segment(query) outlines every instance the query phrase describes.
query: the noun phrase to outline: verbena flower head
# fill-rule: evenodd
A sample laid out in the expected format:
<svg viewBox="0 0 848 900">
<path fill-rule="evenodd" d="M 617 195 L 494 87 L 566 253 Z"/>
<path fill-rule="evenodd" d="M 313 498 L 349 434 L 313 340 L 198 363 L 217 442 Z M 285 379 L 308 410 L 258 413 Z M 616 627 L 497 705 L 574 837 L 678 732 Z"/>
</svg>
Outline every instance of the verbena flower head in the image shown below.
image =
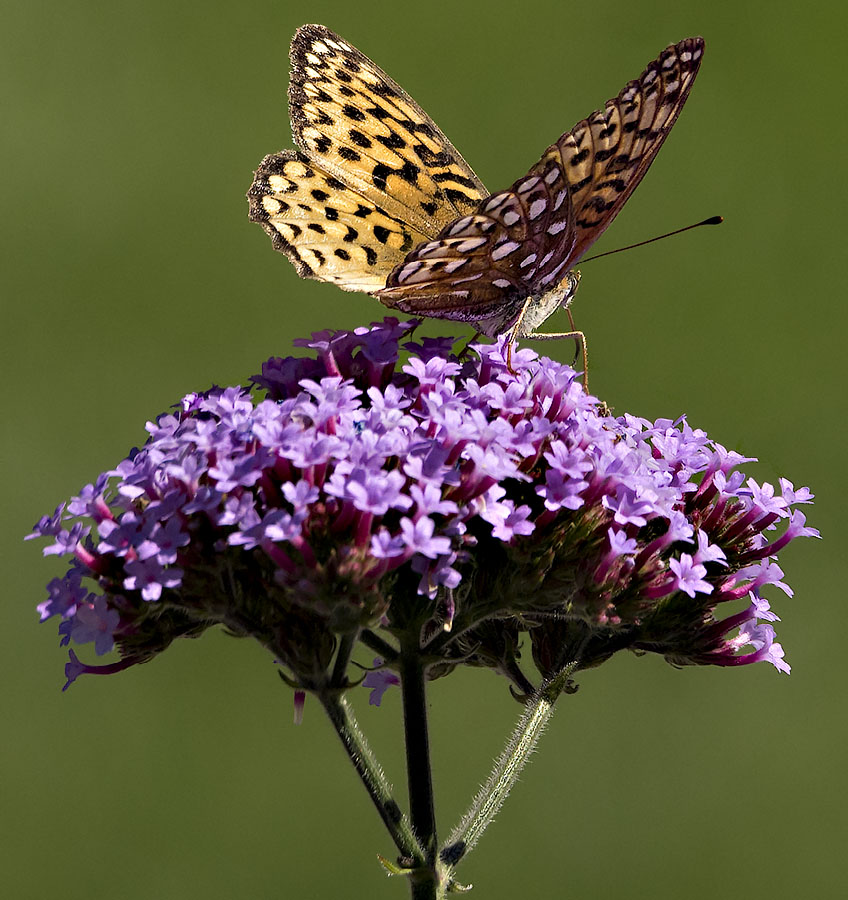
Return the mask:
<svg viewBox="0 0 848 900">
<path fill-rule="evenodd" d="M 417 627 L 436 676 L 463 664 L 493 667 L 523 691 L 531 685 L 518 660 L 523 639 L 544 676 L 578 656 L 584 669 L 623 649 L 657 652 L 674 664 L 739 665 L 763 660 L 788 673 L 762 590 L 769 583 L 791 594 L 775 561 L 779 550 L 797 536 L 817 534 L 794 507 L 812 500 L 807 489 L 756 483 L 739 468 L 751 461 L 721 446 L 682 419 L 649 421 L 629 415 L 613 417 L 584 392 L 572 369 L 525 349 L 512 354 L 512 373 L 506 366 L 504 340 L 457 357 L 450 338 L 403 343 L 413 323 L 390 320 L 350 332 L 322 332 L 299 342 L 312 356 L 268 360 L 252 389 L 230 387 L 186 396 L 177 410 L 148 423 L 148 442 L 36 525 L 33 534 L 50 540 L 43 553 L 70 556 L 69 571 L 52 581 L 39 611 L 43 620 L 59 615 L 62 642 L 91 643 L 99 656 L 116 647 L 121 660 L 105 667 L 81 663 L 72 650 L 66 673 L 69 685 L 80 673 L 112 672 L 151 659 L 178 637 L 194 637 L 215 623 L 263 643 L 300 691 L 322 685 L 339 640 L 363 640 L 391 665 L 392 635 Z"/>
</svg>

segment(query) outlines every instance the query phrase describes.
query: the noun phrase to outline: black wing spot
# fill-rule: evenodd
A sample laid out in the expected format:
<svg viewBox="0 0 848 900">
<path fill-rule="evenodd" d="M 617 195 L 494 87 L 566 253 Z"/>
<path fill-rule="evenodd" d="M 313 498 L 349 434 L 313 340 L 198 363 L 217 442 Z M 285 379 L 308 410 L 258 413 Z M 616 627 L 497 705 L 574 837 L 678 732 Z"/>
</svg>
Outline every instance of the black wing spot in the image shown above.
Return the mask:
<svg viewBox="0 0 848 900">
<path fill-rule="evenodd" d="M 442 183 L 450 181 L 473 190 L 476 186 L 472 179 L 459 173 L 447 172 L 440 172 L 432 175 L 433 180 L 438 183 Z"/>
<path fill-rule="evenodd" d="M 386 97 L 396 97 L 398 96 L 397 92 L 384 82 L 378 82 L 369 86 L 373 93 L 379 96 Z"/>
<path fill-rule="evenodd" d="M 590 150 L 586 147 L 573 155 L 570 161 L 570 165 L 574 167 L 578 166 L 588 158 Z"/>
<path fill-rule="evenodd" d="M 385 147 L 393 150 L 405 148 L 407 146 L 406 141 L 402 139 L 399 135 L 392 131 L 389 135 L 381 135 L 376 137 L 376 140 Z"/>
<path fill-rule="evenodd" d="M 350 259 L 350 254 L 344 249 L 339 248 L 334 250 L 334 255 L 339 258 L 346 261 Z"/>
<path fill-rule="evenodd" d="M 432 167 L 445 167 L 453 165 L 455 161 L 453 155 L 446 151 L 434 152 L 429 148 L 422 144 L 414 144 L 411 149 L 425 165 Z"/>
<path fill-rule="evenodd" d="M 374 235 L 379 242 L 386 245 L 390 232 L 384 227 L 376 224 L 373 228 Z"/>
<path fill-rule="evenodd" d="M 417 183 L 418 176 L 420 169 L 408 160 L 403 163 L 403 164 L 397 173 L 402 179 L 408 183 L 413 184 Z"/>
<path fill-rule="evenodd" d="M 308 229 L 320 234 L 326 234 L 325 230 L 322 225 L 315 223 L 311 223 L 307 226 Z"/>
<path fill-rule="evenodd" d="M 358 238 L 359 234 L 357 230 L 350 226 L 347 226 L 347 232 L 342 240 L 349 243 L 354 241 Z"/>
<path fill-rule="evenodd" d="M 336 221 L 338 218 L 338 210 L 332 207 L 327 206 L 324 210 L 326 218 L 330 221 Z"/>
<path fill-rule="evenodd" d="M 364 113 L 359 109 L 351 104 L 345 104 L 342 108 L 342 113 L 348 118 L 355 121 L 364 121 L 366 117 Z"/>
<path fill-rule="evenodd" d="M 420 205 L 427 214 L 431 216 L 435 214 L 438 208 L 438 204 L 432 201 L 421 201 Z"/>
<path fill-rule="evenodd" d="M 392 117 L 388 110 L 378 104 L 372 104 L 371 106 L 367 107 L 366 112 L 381 121 Z"/>
<path fill-rule="evenodd" d="M 316 200 L 321 203 L 325 202 L 330 196 L 327 192 L 320 189 L 313 189 L 311 192 L 312 197 Z"/>
<path fill-rule="evenodd" d="M 385 190 L 387 185 L 387 178 L 394 173 L 394 170 L 382 163 L 378 163 L 374 168 L 372 172 L 372 179 L 375 186 L 381 190 Z"/>
<path fill-rule="evenodd" d="M 447 198 L 451 201 L 458 201 L 462 203 L 469 203 L 469 197 L 462 191 L 451 188 L 445 188 L 444 192 Z"/>
<path fill-rule="evenodd" d="M 364 148 L 370 148 L 372 145 L 372 141 L 361 132 L 356 129 L 351 129 L 349 132 L 349 136 L 351 141 L 358 146 Z"/>
<path fill-rule="evenodd" d="M 373 208 L 358 204 L 357 209 L 354 213 L 354 215 L 361 218 L 365 218 L 374 212 Z"/>
<path fill-rule="evenodd" d="M 616 156 L 610 160 L 605 169 L 605 174 L 617 174 L 628 168 L 631 162 L 630 154 L 624 153 Z"/>
<path fill-rule="evenodd" d="M 366 255 L 366 259 L 369 265 L 375 265 L 377 261 L 377 254 L 374 249 L 368 246 L 364 245 L 362 247 Z"/>
<path fill-rule="evenodd" d="M 348 161 L 355 162 L 361 160 L 361 155 L 353 149 L 343 145 L 338 148 L 339 156 Z"/>
</svg>

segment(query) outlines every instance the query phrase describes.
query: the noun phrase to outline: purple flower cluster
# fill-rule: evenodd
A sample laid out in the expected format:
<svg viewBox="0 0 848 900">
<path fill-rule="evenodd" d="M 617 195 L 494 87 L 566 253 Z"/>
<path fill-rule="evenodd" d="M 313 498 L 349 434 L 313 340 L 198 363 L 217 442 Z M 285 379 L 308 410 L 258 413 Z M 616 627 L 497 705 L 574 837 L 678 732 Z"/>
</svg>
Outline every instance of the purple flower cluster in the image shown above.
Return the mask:
<svg viewBox="0 0 848 900">
<path fill-rule="evenodd" d="M 770 583 L 790 594 L 774 557 L 793 537 L 818 535 L 793 506 L 811 501 L 809 490 L 755 483 L 738 468 L 748 461 L 682 421 L 611 417 L 584 392 L 572 369 L 522 349 L 505 362 L 506 342 L 474 346 L 466 359 L 452 354 L 453 338 L 404 343 L 409 360 L 400 363 L 400 343 L 415 324 L 389 320 L 350 332 L 322 332 L 300 343 L 314 351 L 309 358 L 270 359 L 253 382 L 266 393 L 263 400 L 239 386 L 186 396 L 177 411 L 148 424 L 148 443 L 35 526 L 33 534 L 51 541 L 43 553 L 71 556 L 68 572 L 48 585 L 48 598 L 38 607 L 42 620 L 59 615 L 63 642 L 93 643 L 99 656 L 117 646 L 121 660 L 108 666 L 83 665 L 71 650 L 68 684 L 80 673 L 114 671 L 151 658 L 180 636 L 195 636 L 216 623 L 266 645 L 297 688 L 308 690 L 323 678 L 340 641 L 362 639 L 391 665 L 392 639 L 416 629 L 440 675 L 460 664 L 488 665 L 526 689 L 530 684 L 518 665 L 520 635 L 528 633 L 537 667 L 546 674 L 577 653 L 586 668 L 625 648 L 658 652 L 676 664 L 737 664 L 765 660 L 788 672 L 770 622 L 777 619 L 760 591 Z M 738 600 L 744 608 L 719 619 L 719 607 Z"/>
</svg>

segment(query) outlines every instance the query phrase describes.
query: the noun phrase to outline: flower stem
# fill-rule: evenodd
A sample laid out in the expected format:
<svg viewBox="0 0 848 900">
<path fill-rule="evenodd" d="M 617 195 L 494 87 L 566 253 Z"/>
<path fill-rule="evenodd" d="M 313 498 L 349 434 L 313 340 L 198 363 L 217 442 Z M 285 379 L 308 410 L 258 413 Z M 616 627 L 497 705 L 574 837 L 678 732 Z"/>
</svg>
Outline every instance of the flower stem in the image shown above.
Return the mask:
<svg viewBox="0 0 848 900">
<path fill-rule="evenodd" d="M 409 822 L 392 796 L 390 786 L 382 768 L 376 760 L 353 714 L 344 694 L 333 690 L 319 692 L 318 696 L 360 778 L 390 834 L 402 858 L 423 863 L 425 854 Z"/>
<path fill-rule="evenodd" d="M 426 671 L 418 641 L 418 632 L 413 629 L 414 637 L 402 641 L 399 665 L 403 705 L 410 815 L 413 830 L 424 852 L 424 862 L 412 874 L 410 884 L 412 900 L 438 900 L 444 896 L 444 867 L 437 858 L 437 839 L 429 745 L 426 699 Z"/>
<path fill-rule="evenodd" d="M 425 669 L 417 643 L 407 642 L 402 646 L 400 660 L 400 671 L 403 706 L 410 813 L 413 828 L 426 853 L 428 861 L 434 861 L 436 848 L 436 829 L 429 744 L 425 686 Z"/>
<path fill-rule="evenodd" d="M 442 861 L 452 867 L 474 847 L 483 832 L 496 816 L 529 759 L 553 713 L 555 701 L 566 687 L 570 676 L 579 663 L 575 660 L 543 684 L 528 703 L 486 783 L 473 800 L 472 804 L 450 836 L 441 853 Z"/>
</svg>

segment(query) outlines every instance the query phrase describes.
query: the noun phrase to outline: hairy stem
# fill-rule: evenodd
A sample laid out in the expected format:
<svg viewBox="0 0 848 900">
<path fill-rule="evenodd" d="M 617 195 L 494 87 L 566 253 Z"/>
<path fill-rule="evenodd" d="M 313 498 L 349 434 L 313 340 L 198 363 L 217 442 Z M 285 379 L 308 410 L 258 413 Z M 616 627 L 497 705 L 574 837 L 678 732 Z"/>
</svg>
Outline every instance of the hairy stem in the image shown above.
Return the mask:
<svg viewBox="0 0 848 900">
<path fill-rule="evenodd" d="M 452 867 L 473 848 L 486 828 L 494 819 L 519 777 L 553 713 L 555 701 L 566 686 L 570 675 L 579 664 L 574 660 L 558 674 L 544 683 L 528 703 L 485 785 L 481 789 L 474 799 L 471 806 L 450 836 L 441 854 L 442 861 Z"/>
<path fill-rule="evenodd" d="M 345 696 L 338 691 L 329 690 L 319 693 L 319 698 L 360 778 L 393 839 L 401 857 L 423 863 L 426 854 L 417 840 L 413 829 L 391 794 L 391 787 L 381 767 L 375 758 L 352 712 Z"/>
</svg>

